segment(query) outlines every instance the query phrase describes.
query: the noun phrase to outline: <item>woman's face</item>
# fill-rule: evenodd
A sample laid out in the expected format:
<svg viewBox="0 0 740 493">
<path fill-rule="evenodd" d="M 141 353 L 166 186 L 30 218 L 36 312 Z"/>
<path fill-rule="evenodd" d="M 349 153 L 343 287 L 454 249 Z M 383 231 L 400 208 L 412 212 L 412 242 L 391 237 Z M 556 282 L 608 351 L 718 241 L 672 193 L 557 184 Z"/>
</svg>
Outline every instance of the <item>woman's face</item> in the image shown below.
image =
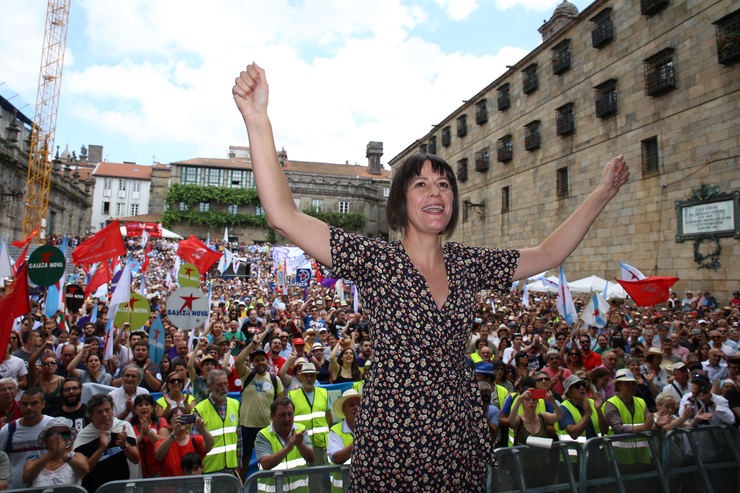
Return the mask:
<svg viewBox="0 0 740 493">
<path fill-rule="evenodd" d="M 347 363 L 351 363 L 355 360 L 354 350 L 350 348 L 348 348 L 342 351 L 342 362 Z"/>
<path fill-rule="evenodd" d="M 100 368 L 100 360 L 98 356 L 96 355 L 92 355 L 88 357 L 87 364 L 88 371 L 93 372 L 97 372 Z"/>
<path fill-rule="evenodd" d="M 57 362 L 55 358 L 45 358 L 43 361 L 42 365 L 42 369 L 44 373 L 55 373 L 57 368 Z"/>
<path fill-rule="evenodd" d="M 441 234 L 446 230 L 452 215 L 453 192 L 451 184 L 445 175 L 436 174 L 432 169 L 431 161 L 425 161 L 419 175 L 411 180 L 406 191 L 406 200 L 408 228 L 414 231 L 435 234 Z"/>
<path fill-rule="evenodd" d="M 152 407 L 150 403 L 146 400 L 141 400 L 135 407 L 135 411 L 138 417 L 146 417 L 150 416 L 152 411 Z"/>
</svg>

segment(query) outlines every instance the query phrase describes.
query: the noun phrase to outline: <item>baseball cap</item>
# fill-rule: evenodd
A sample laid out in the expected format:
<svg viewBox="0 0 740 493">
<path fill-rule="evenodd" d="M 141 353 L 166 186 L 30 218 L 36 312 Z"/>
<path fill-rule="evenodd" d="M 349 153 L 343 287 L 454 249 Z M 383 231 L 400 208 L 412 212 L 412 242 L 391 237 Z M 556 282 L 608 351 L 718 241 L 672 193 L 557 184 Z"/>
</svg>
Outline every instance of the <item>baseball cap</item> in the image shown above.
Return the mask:
<svg viewBox="0 0 740 493">
<path fill-rule="evenodd" d="M 262 356 L 267 356 L 267 354 L 264 350 L 258 349 L 256 350 L 255 350 L 249 355 L 250 361 L 254 361 L 257 357 Z"/>
<path fill-rule="evenodd" d="M 293 346 L 301 345 L 305 345 L 305 340 L 301 338 L 294 338 L 293 341 Z"/>
<path fill-rule="evenodd" d="M 474 372 L 479 373 L 485 375 L 494 375 L 494 365 L 490 362 L 479 362 L 475 367 Z"/>
</svg>

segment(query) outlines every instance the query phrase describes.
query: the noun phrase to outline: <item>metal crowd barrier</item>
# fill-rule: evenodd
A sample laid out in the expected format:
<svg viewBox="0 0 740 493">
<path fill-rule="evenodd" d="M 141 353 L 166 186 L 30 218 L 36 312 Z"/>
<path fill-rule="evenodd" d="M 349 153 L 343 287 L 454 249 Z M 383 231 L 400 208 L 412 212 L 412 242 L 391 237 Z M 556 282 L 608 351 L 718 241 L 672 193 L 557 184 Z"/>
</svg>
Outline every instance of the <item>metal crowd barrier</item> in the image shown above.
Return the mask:
<svg viewBox="0 0 740 493">
<path fill-rule="evenodd" d="M 575 492 L 577 488 L 578 461 L 581 453 L 581 447 L 577 442 L 553 442 L 551 448 L 536 447 L 523 445 L 511 447 L 496 448 L 495 453 L 498 463 L 498 467 L 493 474 L 493 480 L 489 482 L 489 491 L 496 493 L 523 491 L 536 493 L 541 492 L 557 492 L 562 491 Z"/>
<path fill-rule="evenodd" d="M 243 493 L 241 482 L 235 476 L 228 474 L 209 474 L 207 475 L 152 478 L 111 481 L 98 488 L 96 493 Z"/>
<path fill-rule="evenodd" d="M 259 491 L 257 487 L 259 479 L 273 479 L 275 483 L 274 493 L 282 493 L 284 485 L 290 483 L 290 477 L 309 475 L 309 488 L 312 493 L 324 490 L 328 492 L 331 479 L 331 473 L 337 473 L 342 475 L 342 480 L 346 491 L 346 486 L 349 480 L 349 465 L 323 465 L 310 467 L 282 470 L 266 470 L 260 471 L 249 476 L 244 484 L 243 493 L 255 493 Z M 318 475 L 325 480 L 322 488 L 320 488 L 311 483 Z"/>
<path fill-rule="evenodd" d="M 80 486 L 48 486 L 44 487 L 5 490 L 5 493 L 21 493 L 19 492 L 28 493 L 87 493 L 85 489 Z"/>
<path fill-rule="evenodd" d="M 676 429 L 666 434 L 662 459 L 664 463 L 671 492 L 700 492 L 713 493 L 740 491 L 740 456 L 738 450 L 738 436 L 737 429 L 714 425 L 712 426 L 703 426 L 689 430 Z"/>
</svg>

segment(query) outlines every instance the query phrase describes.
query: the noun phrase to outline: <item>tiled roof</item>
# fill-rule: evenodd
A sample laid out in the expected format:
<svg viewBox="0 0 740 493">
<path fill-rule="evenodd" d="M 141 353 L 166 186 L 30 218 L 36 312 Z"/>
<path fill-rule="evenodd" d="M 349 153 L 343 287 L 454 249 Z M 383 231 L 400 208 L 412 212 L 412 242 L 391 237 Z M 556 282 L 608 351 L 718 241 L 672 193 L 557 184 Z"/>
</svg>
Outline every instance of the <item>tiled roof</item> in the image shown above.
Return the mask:
<svg viewBox="0 0 740 493">
<path fill-rule="evenodd" d="M 310 173 L 322 175 L 331 175 L 368 178 L 369 179 L 390 179 L 390 170 L 382 169 L 380 175 L 375 175 L 368 173 L 367 166 L 311 162 L 288 160 L 284 168 L 284 172 L 293 172 Z M 230 169 L 252 169 L 251 162 L 241 159 L 197 158 L 171 163 L 176 166 L 187 166 L 208 167 Z"/>
<path fill-rule="evenodd" d="M 152 170 L 151 166 L 136 164 L 120 163 L 100 162 L 96 167 L 93 176 L 98 177 L 108 177 L 125 178 L 145 180 L 151 180 Z"/>
</svg>

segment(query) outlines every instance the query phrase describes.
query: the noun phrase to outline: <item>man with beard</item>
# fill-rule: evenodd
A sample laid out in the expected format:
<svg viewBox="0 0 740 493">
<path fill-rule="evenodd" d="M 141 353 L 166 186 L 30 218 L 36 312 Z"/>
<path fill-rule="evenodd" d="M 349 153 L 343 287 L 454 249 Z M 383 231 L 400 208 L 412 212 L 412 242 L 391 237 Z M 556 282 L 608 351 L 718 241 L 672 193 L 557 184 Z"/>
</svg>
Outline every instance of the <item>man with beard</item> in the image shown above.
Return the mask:
<svg viewBox="0 0 740 493">
<path fill-rule="evenodd" d="M 161 390 L 161 382 L 157 379 L 156 375 L 158 371 L 157 365 L 154 365 L 149 358 L 149 348 L 148 343 L 143 340 L 139 340 L 132 346 L 133 356 L 133 360 L 136 365 L 143 370 L 143 379 L 139 385 L 150 392 L 156 392 Z"/>
<path fill-rule="evenodd" d="M 120 420 L 114 416 L 113 402 L 110 396 L 106 394 L 96 394 L 88 402 L 88 417 L 91 422 L 78 435 L 74 443 L 73 450 L 82 454 L 87 458 L 89 471 L 82 481 L 82 486 L 89 492 L 94 492 L 101 486 L 109 481 L 129 479 L 130 475 L 127 460 L 137 465 L 140 459 L 135 433 L 130 423 Z"/>
<path fill-rule="evenodd" d="M 284 390 L 281 380 L 268 372 L 268 358 L 266 353 L 261 349 L 252 350 L 261 344 L 264 333 L 257 335 L 254 339 L 237 357 L 236 366 L 239 377 L 243 383 L 242 398 L 239 418 L 243 447 L 243 456 L 242 473 L 247 472 L 257 434 L 260 430 L 270 424 L 270 407 L 273 401 L 279 397 L 283 396 Z M 252 369 L 246 363 L 247 357 L 251 360 Z M 243 473 L 242 477 L 247 477 Z"/>
<path fill-rule="evenodd" d="M 81 393 L 82 387 L 80 381 L 76 379 L 68 379 L 62 384 L 61 395 L 62 404 L 60 410 L 53 416 L 66 418 L 69 422 L 69 426 L 79 432 L 90 423 L 87 417 L 87 406 L 81 402 Z"/>
<path fill-rule="evenodd" d="M 46 427 L 51 417 L 42 414 L 45 404 L 44 394 L 39 387 L 33 387 L 26 390 L 20 400 L 21 418 L 7 423 L 0 430 L 0 450 L 7 452 L 10 462 L 10 475 L 8 485 L 10 489 L 28 487 L 22 481 L 23 469 L 26 461 L 31 457 L 38 454 L 41 447 L 38 441 L 38 436 Z"/>
<path fill-rule="evenodd" d="M 217 472 L 230 473 L 235 473 L 241 465 L 241 439 L 238 431 L 239 401 L 228 397 L 228 378 L 226 372 L 215 368 L 208 373 L 207 382 L 209 393 L 208 397 L 197 404 L 193 413 L 202 419 L 206 428 L 214 438 L 214 447 L 205 458 L 203 465 L 204 474 Z"/>
</svg>

